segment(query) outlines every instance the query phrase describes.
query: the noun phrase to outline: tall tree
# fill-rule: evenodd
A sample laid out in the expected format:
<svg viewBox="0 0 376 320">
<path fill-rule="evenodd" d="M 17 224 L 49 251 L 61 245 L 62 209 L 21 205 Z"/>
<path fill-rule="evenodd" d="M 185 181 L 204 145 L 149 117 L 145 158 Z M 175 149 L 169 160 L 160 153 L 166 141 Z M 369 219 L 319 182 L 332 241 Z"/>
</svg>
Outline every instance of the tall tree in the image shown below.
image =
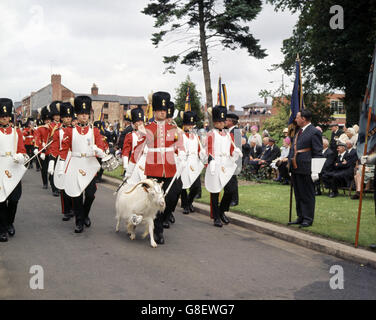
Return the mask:
<svg viewBox="0 0 376 320">
<path fill-rule="evenodd" d="M 142 12 L 155 18 L 155 23 L 154 27 L 160 30 L 152 35 L 152 42 L 156 47 L 169 35 L 174 35 L 176 39 L 173 41 L 187 41 L 187 47 L 184 51 L 170 56 L 163 57 L 167 72 L 174 73 L 175 68 L 177 63 L 198 68 L 202 67 L 204 78 L 206 97 L 206 102 L 208 107 L 213 107 L 213 102 L 209 64 L 210 58 L 210 49 L 217 46 L 222 46 L 228 49 L 234 50 L 238 48 L 243 48 L 247 50 L 250 56 L 260 59 L 266 56 L 265 50 L 261 48 L 258 42 L 250 32 L 249 27 L 245 24 L 256 18 L 262 7 L 262 0 L 257 0 L 152 0 Z"/>
<path fill-rule="evenodd" d="M 359 121 L 360 107 L 366 87 L 368 73 L 376 38 L 376 2 L 372 0 L 313 0 L 309 1 L 303 0 L 266 0 L 270 3 L 274 4 L 277 10 L 290 10 L 294 12 L 300 12 L 299 19 L 293 31 L 293 35 L 288 39 L 284 40 L 282 51 L 284 55 L 284 61 L 279 65 L 288 75 L 293 72 L 296 54 L 299 53 L 302 61 L 302 67 L 303 77 L 309 78 L 311 82 L 324 86 L 326 90 L 343 90 L 346 96 L 344 100 L 346 108 L 347 125 L 353 125 Z M 333 29 L 330 24 L 335 15 L 330 9 L 336 5 L 342 6 L 344 14 L 344 28 Z"/>
<path fill-rule="evenodd" d="M 176 90 L 175 108 L 179 110 L 179 116 L 176 122 L 180 127 L 182 123 L 181 112 L 185 110 L 185 105 L 188 86 L 190 89 L 190 98 L 191 110 L 195 112 L 198 116 L 199 121 L 196 125 L 199 127 L 202 127 L 202 123 L 204 116 L 201 110 L 201 93 L 197 89 L 195 84 L 191 80 L 189 76 L 187 76 L 186 80 L 180 84 L 180 85 Z"/>
</svg>

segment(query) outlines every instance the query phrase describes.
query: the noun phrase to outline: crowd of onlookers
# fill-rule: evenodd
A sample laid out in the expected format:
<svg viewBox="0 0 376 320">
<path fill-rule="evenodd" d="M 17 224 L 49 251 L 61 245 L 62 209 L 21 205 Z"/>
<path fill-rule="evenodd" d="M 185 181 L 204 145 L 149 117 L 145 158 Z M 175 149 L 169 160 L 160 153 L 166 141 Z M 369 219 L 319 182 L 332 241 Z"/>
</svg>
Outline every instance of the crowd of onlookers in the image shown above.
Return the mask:
<svg viewBox="0 0 376 320">
<path fill-rule="evenodd" d="M 316 191 L 316 195 L 321 195 L 323 187 L 329 190 L 329 197 L 336 197 L 340 188 L 346 188 L 353 187 L 356 192 L 351 198 L 356 199 L 360 198 L 362 166 L 359 162 L 356 149 L 358 138 L 358 133 L 359 127 L 356 125 L 350 128 L 336 124 L 330 125 L 331 135 L 329 139 L 323 135 L 323 156 L 326 160 L 319 179 L 315 184 Z M 265 130 L 260 134 L 257 126 L 252 126 L 250 135 L 247 137 L 246 129 L 242 131 L 243 171 L 249 177 L 257 179 L 266 178 L 274 178 L 275 181 L 285 185 L 290 184 L 290 178 L 288 170 L 288 158 L 291 146 L 291 140 L 288 136 L 288 130 L 286 127 L 282 133 L 282 146 L 278 147 L 274 138 L 270 137 L 269 133 Z M 375 167 L 374 165 L 366 165 L 365 172 L 365 191 L 371 189 L 371 180 L 373 180 Z M 323 132 L 320 127 L 315 127 L 321 132 Z"/>
</svg>

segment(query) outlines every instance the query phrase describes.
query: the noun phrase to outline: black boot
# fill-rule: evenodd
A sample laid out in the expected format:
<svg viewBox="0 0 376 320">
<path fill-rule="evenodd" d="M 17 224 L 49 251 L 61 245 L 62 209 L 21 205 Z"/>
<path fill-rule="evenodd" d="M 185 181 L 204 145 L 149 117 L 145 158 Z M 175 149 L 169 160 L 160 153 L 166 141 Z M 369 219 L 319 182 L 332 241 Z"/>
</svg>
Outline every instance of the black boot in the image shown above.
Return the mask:
<svg viewBox="0 0 376 320">
<path fill-rule="evenodd" d="M 13 225 L 14 224 L 10 224 L 9 226 L 8 224 L 7 230 L 8 234 L 13 237 L 15 234 L 15 229 Z"/>
<path fill-rule="evenodd" d="M 220 214 L 220 219 L 223 223 L 227 225 L 228 224 L 231 222 L 229 220 L 223 211 L 221 211 Z"/>
<path fill-rule="evenodd" d="M 154 237 L 157 244 L 164 244 L 163 228 L 163 224 L 161 221 L 162 215 L 163 214 L 159 212 L 157 215 L 156 219 L 154 221 Z"/>
<path fill-rule="evenodd" d="M 7 233 L 0 233 L 0 242 L 7 242 L 8 240 L 8 238 Z"/>
<path fill-rule="evenodd" d="M 171 223 L 175 223 L 175 218 L 173 214 L 174 213 L 171 213 L 169 219 L 169 220 Z"/>
<path fill-rule="evenodd" d="M 187 207 L 183 209 L 183 214 L 189 214 L 190 212 L 189 207 L 188 209 Z"/>
<path fill-rule="evenodd" d="M 214 226 L 218 227 L 222 227 L 223 225 L 220 219 L 218 218 L 214 218 Z"/>
<path fill-rule="evenodd" d="M 82 223 L 80 223 L 76 224 L 76 226 L 74 232 L 77 233 L 82 233 L 84 229 L 84 227 Z"/>
</svg>

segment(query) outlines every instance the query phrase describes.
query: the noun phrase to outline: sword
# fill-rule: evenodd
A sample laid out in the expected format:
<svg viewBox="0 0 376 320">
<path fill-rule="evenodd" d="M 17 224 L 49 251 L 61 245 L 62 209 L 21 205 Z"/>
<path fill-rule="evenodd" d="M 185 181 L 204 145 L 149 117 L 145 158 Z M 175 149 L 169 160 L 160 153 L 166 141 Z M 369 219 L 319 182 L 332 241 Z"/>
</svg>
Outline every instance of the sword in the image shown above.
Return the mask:
<svg viewBox="0 0 376 320">
<path fill-rule="evenodd" d="M 25 166 L 36 157 L 53 142 L 53 140 L 51 140 L 48 144 L 41 149 L 37 154 L 32 157 L 26 162 L 24 164 Z M 37 158 L 38 161 L 40 165 L 41 165 L 39 161 L 39 158 Z"/>
</svg>

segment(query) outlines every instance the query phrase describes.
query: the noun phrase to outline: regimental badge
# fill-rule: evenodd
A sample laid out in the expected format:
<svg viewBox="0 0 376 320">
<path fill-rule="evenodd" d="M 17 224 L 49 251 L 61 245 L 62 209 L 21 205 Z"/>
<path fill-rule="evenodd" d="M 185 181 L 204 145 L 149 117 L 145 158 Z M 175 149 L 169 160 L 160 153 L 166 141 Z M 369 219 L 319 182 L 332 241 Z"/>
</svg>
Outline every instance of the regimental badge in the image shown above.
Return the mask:
<svg viewBox="0 0 376 320">
<path fill-rule="evenodd" d="M 194 122 L 194 118 L 192 116 L 190 121 L 191 121 L 192 124 Z"/>
<path fill-rule="evenodd" d="M 168 114 L 171 114 L 171 109 L 168 109 Z"/>
<path fill-rule="evenodd" d="M 143 118 L 142 117 L 142 114 L 140 112 L 138 115 L 139 119 Z"/>
<path fill-rule="evenodd" d="M 80 169 L 79 172 L 82 176 L 86 176 L 86 172 L 84 170 Z"/>
<path fill-rule="evenodd" d="M 82 107 L 84 108 L 82 109 L 86 109 L 86 103 L 83 103 Z"/>
<path fill-rule="evenodd" d="M 224 116 L 224 113 L 221 113 L 221 117 L 223 120 Z"/>
<path fill-rule="evenodd" d="M 67 109 L 67 113 L 70 114 L 70 109 Z"/>
<path fill-rule="evenodd" d="M 164 98 L 162 101 L 162 106 L 165 107 L 166 106 L 166 102 Z"/>
<path fill-rule="evenodd" d="M 7 170 L 5 170 L 5 175 L 10 179 L 12 177 L 11 173 Z"/>
<path fill-rule="evenodd" d="M 7 112 L 6 107 L 7 106 L 3 106 L 3 110 L 5 114 Z"/>
</svg>

